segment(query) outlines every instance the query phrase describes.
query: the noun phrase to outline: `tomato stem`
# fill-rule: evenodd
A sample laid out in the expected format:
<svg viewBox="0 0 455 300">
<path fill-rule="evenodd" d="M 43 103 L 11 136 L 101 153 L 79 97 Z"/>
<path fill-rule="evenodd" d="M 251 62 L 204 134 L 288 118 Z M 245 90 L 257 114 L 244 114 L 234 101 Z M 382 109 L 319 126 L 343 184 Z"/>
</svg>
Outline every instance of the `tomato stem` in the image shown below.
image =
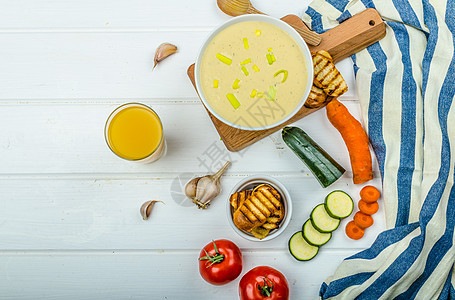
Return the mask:
<svg viewBox="0 0 455 300">
<path fill-rule="evenodd" d="M 225 256 L 219 253 L 218 249 L 215 242 L 213 241 L 215 251 L 215 255 L 211 256 L 204 248 L 205 255 L 207 256 L 199 258 L 199 260 L 207 260 L 206 264 L 206 268 L 208 268 L 212 266 L 213 264 L 220 263 L 224 260 Z M 210 265 L 207 265 L 208 264 Z"/>
<path fill-rule="evenodd" d="M 270 297 L 272 292 L 273 292 L 273 282 L 265 276 L 264 278 L 263 276 L 264 284 L 262 287 L 259 283 L 257 286 L 258 290 L 260 291 L 263 296 Z M 267 282 L 267 280 L 270 284 L 270 287 Z"/>
</svg>

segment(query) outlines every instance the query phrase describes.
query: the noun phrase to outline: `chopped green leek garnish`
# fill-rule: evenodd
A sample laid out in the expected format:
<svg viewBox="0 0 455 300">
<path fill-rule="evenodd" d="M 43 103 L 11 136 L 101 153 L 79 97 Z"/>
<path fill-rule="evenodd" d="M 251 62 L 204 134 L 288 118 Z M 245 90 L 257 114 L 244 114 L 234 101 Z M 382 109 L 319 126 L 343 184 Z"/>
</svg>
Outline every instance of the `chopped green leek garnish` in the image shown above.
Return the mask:
<svg viewBox="0 0 455 300">
<path fill-rule="evenodd" d="M 235 109 L 237 109 L 241 105 L 239 101 L 237 99 L 232 93 L 228 93 L 226 96 L 229 101 L 234 108 Z"/>
<path fill-rule="evenodd" d="M 261 35 L 261 31 L 259 30 L 255 30 L 255 32 L 256 36 L 260 36 Z"/>
<path fill-rule="evenodd" d="M 255 72 L 259 72 L 260 70 L 258 66 L 256 65 L 254 65 L 253 68 Z"/>
<path fill-rule="evenodd" d="M 257 92 L 257 90 L 255 89 L 253 89 L 250 95 L 251 98 L 254 98 L 256 96 Z"/>
<path fill-rule="evenodd" d="M 234 89 L 238 89 L 240 87 L 239 84 L 240 80 L 238 79 L 236 79 L 233 84 L 232 88 Z"/>
<path fill-rule="evenodd" d="M 269 101 L 274 101 L 276 97 L 276 88 L 273 86 L 269 86 L 269 89 L 266 96 Z"/>
<path fill-rule="evenodd" d="M 272 52 L 273 49 L 272 48 L 268 48 L 268 52 Z"/>
<path fill-rule="evenodd" d="M 276 77 L 280 74 L 284 74 L 284 76 L 281 82 L 282 83 L 286 81 L 288 76 L 288 71 L 284 69 L 277 71 L 274 75 L 274 77 Z"/>
<path fill-rule="evenodd" d="M 245 75 L 246 76 L 250 75 L 249 74 L 249 73 L 245 66 L 242 66 L 241 69 Z"/>
<path fill-rule="evenodd" d="M 272 62 L 275 62 L 276 60 L 276 56 L 275 58 L 274 54 L 271 54 Z"/>
<path fill-rule="evenodd" d="M 243 42 L 244 46 L 245 49 L 249 49 L 249 45 L 248 40 L 247 38 L 243 38 Z"/>
<path fill-rule="evenodd" d="M 264 97 L 265 96 L 264 93 L 259 92 L 258 94 L 257 92 L 257 97 Z"/>
<path fill-rule="evenodd" d="M 251 63 L 251 61 L 252 63 L 251 58 L 249 58 L 245 60 L 240 63 L 241 65 L 245 65 Z"/>
<path fill-rule="evenodd" d="M 219 84 L 219 81 L 215 79 L 213 83 L 213 87 L 216 88 L 218 88 Z"/>
<path fill-rule="evenodd" d="M 232 61 L 233 60 L 219 53 L 217 53 L 216 56 L 220 61 L 228 65 L 231 65 Z"/>
<path fill-rule="evenodd" d="M 267 60 L 269 65 L 272 65 L 273 63 L 273 61 L 272 54 L 268 53 L 266 55 Z"/>
</svg>

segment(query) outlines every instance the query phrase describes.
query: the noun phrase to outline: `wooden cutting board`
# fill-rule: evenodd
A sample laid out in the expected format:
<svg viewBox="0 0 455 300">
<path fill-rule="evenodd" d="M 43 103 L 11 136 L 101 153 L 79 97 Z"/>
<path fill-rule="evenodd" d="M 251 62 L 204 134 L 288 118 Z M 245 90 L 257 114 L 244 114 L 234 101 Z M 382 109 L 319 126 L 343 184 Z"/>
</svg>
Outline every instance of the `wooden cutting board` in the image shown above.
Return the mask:
<svg viewBox="0 0 455 300">
<path fill-rule="evenodd" d="M 322 34 L 322 42 L 317 46 L 309 46 L 310 51 L 314 52 L 322 49 L 327 50 L 332 56 L 335 63 L 357 52 L 378 41 L 386 35 L 385 25 L 382 19 L 376 10 L 372 9 L 368 9 L 352 17 L 336 27 Z M 234 152 L 238 151 L 279 130 L 284 127 L 319 109 L 303 107 L 298 113 L 284 124 L 270 129 L 257 131 L 241 130 L 230 126 L 222 122 L 215 117 L 207 110 L 210 117 L 223 142 L 228 150 Z M 310 30 L 297 15 L 289 15 L 280 19 L 290 24 L 300 27 L 306 30 Z M 195 66 L 193 63 L 188 69 L 187 73 L 195 88 L 194 70 Z"/>
</svg>

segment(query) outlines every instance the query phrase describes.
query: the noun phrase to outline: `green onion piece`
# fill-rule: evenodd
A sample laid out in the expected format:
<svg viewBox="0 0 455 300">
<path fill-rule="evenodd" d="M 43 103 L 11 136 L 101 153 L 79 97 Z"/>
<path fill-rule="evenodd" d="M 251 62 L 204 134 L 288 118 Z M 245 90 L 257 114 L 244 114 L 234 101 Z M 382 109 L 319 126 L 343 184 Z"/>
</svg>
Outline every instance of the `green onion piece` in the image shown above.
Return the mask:
<svg viewBox="0 0 455 300">
<path fill-rule="evenodd" d="M 251 98 L 254 98 L 256 96 L 257 92 L 257 90 L 255 89 L 253 89 L 250 95 Z"/>
<path fill-rule="evenodd" d="M 240 87 L 239 84 L 240 80 L 238 79 L 236 79 L 233 84 L 232 88 L 234 89 L 238 89 Z"/>
<path fill-rule="evenodd" d="M 218 88 L 219 84 L 219 81 L 215 79 L 213 83 L 213 87 L 216 88 Z"/>
<path fill-rule="evenodd" d="M 272 65 L 273 63 L 273 59 L 271 54 L 269 53 L 265 55 L 267 56 L 266 57 L 269 65 Z"/>
<path fill-rule="evenodd" d="M 260 36 L 261 35 L 261 31 L 259 30 L 255 30 L 255 32 L 256 36 Z"/>
<path fill-rule="evenodd" d="M 257 92 L 257 97 L 264 97 L 265 96 L 264 93 L 259 92 L 258 94 Z"/>
<path fill-rule="evenodd" d="M 251 58 L 249 58 L 245 60 L 240 63 L 241 65 L 245 65 L 251 63 L 251 61 L 252 63 Z"/>
<path fill-rule="evenodd" d="M 253 68 L 255 72 L 259 72 L 260 70 L 258 66 L 256 65 L 254 65 Z"/>
<path fill-rule="evenodd" d="M 245 75 L 246 76 L 250 75 L 249 74 L 249 73 L 245 66 L 242 66 L 241 69 Z"/>
<path fill-rule="evenodd" d="M 272 48 L 268 48 L 268 52 L 272 52 L 273 49 Z"/>
<path fill-rule="evenodd" d="M 275 56 L 273 55 L 275 54 L 271 54 L 272 62 L 275 62 L 276 60 Z"/>
<path fill-rule="evenodd" d="M 269 89 L 266 96 L 269 101 L 274 101 L 276 97 L 276 88 L 273 86 L 269 86 Z"/>
<path fill-rule="evenodd" d="M 243 42 L 244 46 L 245 49 L 249 49 L 249 45 L 248 40 L 247 38 L 243 38 Z"/>
<path fill-rule="evenodd" d="M 228 65 L 231 65 L 232 61 L 233 60 L 219 53 L 217 53 L 216 56 L 220 61 Z"/>
<path fill-rule="evenodd" d="M 274 75 L 274 77 L 276 77 L 280 74 L 284 74 L 284 76 L 281 82 L 282 83 L 284 83 L 287 79 L 288 75 L 288 71 L 284 69 L 277 71 Z"/>
<path fill-rule="evenodd" d="M 226 96 L 229 101 L 234 108 L 235 109 L 237 109 L 241 105 L 239 101 L 237 99 L 232 93 L 228 93 Z"/>
</svg>

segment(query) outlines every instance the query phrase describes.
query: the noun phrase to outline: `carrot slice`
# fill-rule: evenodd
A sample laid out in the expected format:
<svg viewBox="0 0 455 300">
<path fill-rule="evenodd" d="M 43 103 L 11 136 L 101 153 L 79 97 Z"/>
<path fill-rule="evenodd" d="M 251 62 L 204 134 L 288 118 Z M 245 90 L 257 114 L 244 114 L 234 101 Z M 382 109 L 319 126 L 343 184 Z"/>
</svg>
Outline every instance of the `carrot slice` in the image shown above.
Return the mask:
<svg viewBox="0 0 455 300">
<path fill-rule="evenodd" d="M 380 198 L 380 194 L 379 190 L 375 187 L 370 185 L 363 187 L 362 190 L 360 192 L 360 196 L 363 201 L 370 203 L 375 202 Z"/>
<path fill-rule="evenodd" d="M 364 229 L 369 227 L 373 225 L 374 221 L 372 217 L 359 211 L 354 216 L 354 221 L 357 226 Z"/>
<path fill-rule="evenodd" d="M 350 221 L 346 226 L 345 230 L 348 237 L 355 240 L 361 239 L 364 235 L 364 229 L 361 228 L 356 225 L 354 221 Z"/>
<path fill-rule="evenodd" d="M 353 176 L 353 180 L 354 184 L 361 184 L 373 179 L 372 164 L 371 154 L 369 148 L 369 140 L 367 135 L 359 121 L 354 118 L 349 112 L 345 106 L 336 99 L 332 99 L 326 106 L 327 117 L 331 123 L 340 133 L 345 143 L 349 153 Z"/>
<path fill-rule="evenodd" d="M 377 201 L 370 203 L 367 202 L 363 200 L 360 200 L 358 203 L 358 207 L 361 212 L 368 215 L 372 215 L 374 214 L 378 211 L 379 207 L 379 205 Z"/>
</svg>

